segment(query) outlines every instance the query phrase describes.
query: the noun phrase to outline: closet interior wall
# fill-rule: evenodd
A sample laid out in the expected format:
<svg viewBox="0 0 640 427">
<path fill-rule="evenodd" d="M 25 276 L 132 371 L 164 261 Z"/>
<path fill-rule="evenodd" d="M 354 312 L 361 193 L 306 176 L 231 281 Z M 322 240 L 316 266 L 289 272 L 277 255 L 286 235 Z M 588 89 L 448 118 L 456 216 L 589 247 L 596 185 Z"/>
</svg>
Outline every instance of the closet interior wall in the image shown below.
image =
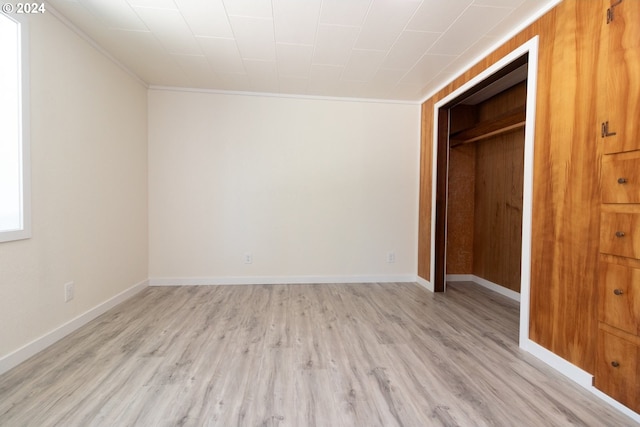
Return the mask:
<svg viewBox="0 0 640 427">
<path fill-rule="evenodd" d="M 447 274 L 471 274 L 520 293 L 520 272 L 523 194 L 524 126 L 510 131 L 467 143 L 459 143 L 452 139 L 450 143 L 448 185 L 447 220 Z M 525 107 L 526 100 L 526 82 L 522 82 L 476 105 L 459 104 L 450 110 L 450 135 Z"/>
</svg>

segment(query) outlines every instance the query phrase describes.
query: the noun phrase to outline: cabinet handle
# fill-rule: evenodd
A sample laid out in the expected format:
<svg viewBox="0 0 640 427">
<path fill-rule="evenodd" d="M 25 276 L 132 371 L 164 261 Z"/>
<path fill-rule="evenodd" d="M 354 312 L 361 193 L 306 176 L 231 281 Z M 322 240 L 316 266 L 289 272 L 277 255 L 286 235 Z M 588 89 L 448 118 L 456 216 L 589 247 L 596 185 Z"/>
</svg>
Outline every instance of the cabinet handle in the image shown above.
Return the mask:
<svg viewBox="0 0 640 427">
<path fill-rule="evenodd" d="M 616 295 L 622 295 L 623 293 L 624 292 L 620 289 L 616 289 L 612 292 Z"/>
<path fill-rule="evenodd" d="M 618 178 L 617 182 L 620 184 L 625 184 L 629 181 L 625 178 L 621 177 L 622 178 Z"/>
<path fill-rule="evenodd" d="M 616 237 L 620 238 L 625 236 L 625 233 L 622 231 L 617 231 L 615 234 Z"/>
<path fill-rule="evenodd" d="M 618 368 L 620 366 L 619 362 L 615 361 L 612 361 L 611 364 L 611 366 L 615 367 L 613 368 Z"/>
</svg>

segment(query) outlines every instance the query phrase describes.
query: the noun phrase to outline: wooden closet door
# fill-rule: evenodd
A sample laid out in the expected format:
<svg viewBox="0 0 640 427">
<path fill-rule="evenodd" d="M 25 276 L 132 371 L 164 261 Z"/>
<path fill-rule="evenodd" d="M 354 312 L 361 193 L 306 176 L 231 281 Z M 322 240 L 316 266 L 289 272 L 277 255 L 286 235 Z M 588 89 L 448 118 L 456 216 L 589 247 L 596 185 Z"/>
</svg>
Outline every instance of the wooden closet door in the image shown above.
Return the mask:
<svg viewBox="0 0 640 427">
<path fill-rule="evenodd" d="M 607 110 L 608 132 L 616 135 L 605 136 L 604 149 L 606 154 L 630 151 L 640 149 L 640 127 L 638 123 L 640 116 L 640 63 L 640 0 L 624 0 L 618 4 L 610 8 L 610 21 L 607 25 L 608 37 L 608 59 L 605 67 L 607 71 Z M 618 3 L 616 0 L 611 3 Z"/>
</svg>

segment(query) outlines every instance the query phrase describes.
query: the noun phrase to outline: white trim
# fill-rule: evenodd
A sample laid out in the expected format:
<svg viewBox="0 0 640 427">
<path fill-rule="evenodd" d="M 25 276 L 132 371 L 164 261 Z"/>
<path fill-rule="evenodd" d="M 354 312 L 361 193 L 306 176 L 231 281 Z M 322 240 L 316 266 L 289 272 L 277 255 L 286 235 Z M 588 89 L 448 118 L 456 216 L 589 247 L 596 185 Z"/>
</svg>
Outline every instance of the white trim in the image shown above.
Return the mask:
<svg viewBox="0 0 640 427">
<path fill-rule="evenodd" d="M 473 282 L 475 276 L 471 274 L 447 274 L 446 276 L 446 280 L 448 281 L 457 282 Z"/>
<path fill-rule="evenodd" d="M 423 278 L 419 276 L 416 279 L 416 283 L 418 283 L 418 284 L 426 289 L 431 292 L 434 292 L 434 287 L 432 283 Z"/>
<path fill-rule="evenodd" d="M 31 165 L 30 142 L 30 74 L 29 23 L 26 15 L 17 14 L 9 15 L 1 14 L 19 25 L 19 56 L 18 60 L 20 93 L 19 98 L 19 112 L 20 173 L 20 228 L 15 230 L 0 231 L 0 242 L 8 242 L 32 238 L 31 191 Z"/>
<path fill-rule="evenodd" d="M 471 274 L 446 274 L 447 281 L 457 281 L 472 282 L 477 285 L 481 286 L 495 292 L 507 297 L 515 301 L 519 302 L 521 301 L 521 297 L 520 293 L 514 291 L 503 286 L 490 281 L 475 275 Z"/>
<path fill-rule="evenodd" d="M 528 340 L 529 334 L 530 304 L 531 260 L 533 200 L 534 155 L 537 91 L 539 37 L 535 37 L 526 43 L 528 51 L 528 66 L 525 137 L 524 152 L 523 188 L 523 194 L 521 264 L 520 308 L 519 343 Z"/>
<path fill-rule="evenodd" d="M 438 110 L 443 106 L 524 54 L 528 53 L 528 72 L 527 95 L 524 158 L 522 241 L 520 311 L 519 334 L 519 341 L 521 348 L 529 337 L 529 321 L 531 248 L 532 228 L 531 218 L 532 213 L 533 175 L 533 158 L 535 139 L 535 116 L 537 83 L 538 53 L 539 37 L 535 36 L 499 60 L 454 91 L 434 104 L 433 118 L 434 122 L 432 140 L 433 160 L 432 173 L 432 194 L 431 273 L 430 282 L 434 283 L 435 271 L 435 219 L 437 162 Z"/>
<path fill-rule="evenodd" d="M 602 400 L 637 422 L 640 422 L 640 414 L 630 409 L 599 390 L 593 386 L 593 376 L 587 372 L 565 360 L 549 350 L 528 339 L 526 343 L 522 348 L 555 370 L 589 391 Z"/>
<path fill-rule="evenodd" d="M 149 286 L 187 286 L 210 285 L 249 285 L 272 284 L 320 284 L 343 283 L 381 283 L 404 282 L 416 282 L 416 275 L 392 275 L 388 276 L 366 275 L 354 275 L 352 276 L 225 276 L 203 277 L 167 277 L 149 278 Z"/>
<path fill-rule="evenodd" d="M 69 29 L 80 37 L 105 57 L 121 69 L 145 88 L 149 87 L 148 83 L 146 82 L 137 74 L 127 66 L 113 56 L 99 44 L 94 39 L 59 12 L 48 2 L 46 2 L 46 12 L 50 13 Z"/>
<path fill-rule="evenodd" d="M 125 290 L 111 298 L 49 332 L 14 351 L 0 358 L 0 374 L 4 373 L 38 353 L 83 326 L 112 308 L 130 298 L 148 286 L 148 279 L 141 282 Z"/>
<path fill-rule="evenodd" d="M 450 73 L 450 78 L 433 90 L 426 96 L 422 99 L 421 103 L 423 103 L 435 95 L 458 78 L 467 71 L 474 66 L 521 32 L 563 1 L 564 0 L 550 0 L 534 13 L 512 30 L 493 44 L 482 53 L 477 56 L 473 59 L 462 66 L 455 72 Z"/>
<path fill-rule="evenodd" d="M 593 386 L 587 389 L 590 391 L 597 397 L 604 401 L 611 406 L 621 412 L 625 415 L 637 422 L 640 423 L 640 414 L 627 407 L 604 393 L 598 389 Z"/>
<path fill-rule="evenodd" d="M 237 91 L 210 89 L 180 87 L 156 85 L 150 85 L 147 87 L 151 90 L 183 92 L 227 95 L 276 98 L 300 99 L 307 100 L 332 101 L 366 103 L 412 105 L 416 106 L 421 105 L 421 101 L 408 101 L 388 99 L 362 98 L 339 97 L 312 95 L 307 95 L 280 93 L 262 92 Z"/>
<path fill-rule="evenodd" d="M 584 388 L 588 388 L 592 387 L 593 377 L 592 375 L 562 358 L 554 353 L 531 340 L 528 339 L 522 348 L 560 373 Z"/>
</svg>

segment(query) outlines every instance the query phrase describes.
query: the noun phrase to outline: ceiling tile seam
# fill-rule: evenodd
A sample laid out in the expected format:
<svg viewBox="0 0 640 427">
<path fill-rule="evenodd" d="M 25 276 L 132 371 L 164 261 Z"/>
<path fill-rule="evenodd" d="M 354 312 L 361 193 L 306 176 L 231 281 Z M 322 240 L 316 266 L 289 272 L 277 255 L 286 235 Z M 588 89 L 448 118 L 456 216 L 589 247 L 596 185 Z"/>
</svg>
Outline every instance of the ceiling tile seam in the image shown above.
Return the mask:
<svg viewBox="0 0 640 427">
<path fill-rule="evenodd" d="M 50 4 L 51 3 L 46 2 L 47 12 L 49 12 L 64 25 L 86 42 L 97 51 L 135 80 L 139 84 L 148 89 L 150 85 L 136 73 L 133 70 L 117 59 L 85 32 L 65 17 Z"/>
<path fill-rule="evenodd" d="M 149 30 L 141 30 L 137 29 L 125 28 L 108 26 L 106 28 L 109 30 L 115 30 L 124 32 L 137 33 L 142 33 L 146 34 L 149 33 L 153 33 Z"/>
<path fill-rule="evenodd" d="M 344 81 L 343 76 L 347 67 L 353 56 L 354 47 L 357 43 L 357 41 L 361 35 L 365 24 L 366 23 L 372 8 L 375 0 L 370 0 L 368 7 L 361 24 L 358 28 L 359 28 L 358 34 L 355 38 L 354 44 L 351 49 L 351 54 L 350 52 L 349 57 L 345 63 L 339 76 L 338 81 Z"/>
<path fill-rule="evenodd" d="M 401 77 L 393 86 L 393 89 L 395 89 L 400 85 L 402 81 L 411 70 L 416 67 L 418 63 L 422 60 L 429 50 L 444 33 L 433 32 L 427 31 L 407 30 L 407 27 L 417 12 L 420 6 L 419 6 L 411 17 L 406 23 L 404 29 L 400 33 L 390 48 L 387 52 L 387 54 L 381 63 L 382 65 L 390 54 L 394 47 L 397 43 L 401 36 L 405 32 L 416 32 L 434 34 L 440 34 L 436 41 L 432 42 L 430 46 L 426 48 L 422 55 L 414 63 Z M 384 67 L 380 66 L 376 73 L 378 73 Z"/>
<path fill-rule="evenodd" d="M 456 55 L 434 54 L 430 54 L 426 51 L 420 58 L 400 79 L 397 85 L 401 84 L 402 80 L 409 74 L 411 73 L 424 57 L 428 55 L 431 56 L 435 56 L 450 57 L 455 58 L 452 60 L 454 60 L 460 57 L 460 55 Z M 431 82 L 434 78 L 435 80 L 435 77 L 428 81 Z M 428 84 L 423 87 L 425 87 L 429 84 L 427 83 Z"/>
<path fill-rule="evenodd" d="M 205 93 L 227 95 L 276 98 L 305 99 L 331 101 L 346 102 L 371 103 L 380 104 L 396 104 L 416 106 L 422 105 L 419 101 L 392 99 L 366 98 L 350 97 L 327 96 L 304 94 L 306 95 L 284 93 L 245 91 L 240 91 L 196 88 L 156 85 L 149 85 L 148 89 L 152 90 L 182 92 L 197 93 Z"/>
<path fill-rule="evenodd" d="M 180 54 L 182 53 L 178 52 L 172 52 L 170 48 L 163 43 L 157 36 L 155 32 L 150 29 L 150 33 L 153 37 L 163 48 L 169 55 L 169 56 L 174 63 L 184 74 L 188 79 L 189 76 L 184 67 L 177 61 L 173 57 L 173 55 Z M 182 19 L 183 19 L 195 41 L 197 42 L 194 35 L 192 30 L 185 18 L 182 14 L 180 10 L 176 9 L 158 8 L 148 8 L 140 7 L 140 9 L 149 9 L 164 10 L 177 11 Z M 138 14 L 138 11 L 127 2 L 127 3 L 132 10 L 144 25 L 149 28 L 146 23 L 144 19 Z M 204 57 L 204 53 L 199 43 L 196 43 L 200 52 Z"/>
<path fill-rule="evenodd" d="M 314 41 L 312 49 L 310 65 L 307 74 L 307 82 L 306 86 L 305 93 L 309 93 L 309 88 L 311 81 L 311 73 L 313 66 L 317 64 L 313 62 L 316 55 L 316 51 L 318 44 L 318 34 L 321 23 L 321 19 L 324 6 L 325 8 L 325 1 L 321 0 L 320 4 L 320 8 L 318 12 L 318 17 L 316 25 L 314 37 Z"/>
<path fill-rule="evenodd" d="M 214 65 L 209 57 L 205 53 L 202 46 L 198 40 L 199 36 L 196 35 L 188 20 L 184 15 L 182 11 L 174 1 L 173 3 L 176 7 L 176 9 L 162 8 L 156 8 L 162 10 L 175 10 L 179 13 L 188 29 L 190 33 L 194 39 L 200 51 L 200 55 L 187 54 L 187 56 L 202 56 L 205 60 L 209 67 L 209 71 L 213 76 L 218 76 L 219 74 L 215 69 Z M 189 72 L 178 63 L 178 65 L 187 76 L 187 78 L 190 78 Z M 167 49 L 170 55 L 186 55 L 179 53 L 173 53 Z"/>
<path fill-rule="evenodd" d="M 380 63 L 380 65 L 373 75 L 375 76 L 382 68 L 382 65 L 389 56 L 394 47 L 398 42 L 400 38 L 405 31 L 411 31 L 413 30 L 408 30 L 407 28 L 409 24 L 418 12 L 419 8 L 425 3 L 421 0 L 420 5 L 418 5 L 415 9 L 411 15 L 407 20 L 402 30 L 391 45 L 386 51 L 386 55 L 385 56 Z M 424 56 L 429 49 L 436 43 L 437 39 L 427 48 L 426 48 L 424 53 L 404 75 L 393 85 L 393 89 L 397 88 L 400 83 L 405 76 L 415 67 Z M 372 1 L 365 17 L 365 22 L 370 10 L 372 6 L 373 1 Z M 414 32 L 419 32 L 439 34 L 437 32 L 421 31 L 412 31 Z M 445 33 L 439 33 L 440 35 L 438 39 Z M 362 50 L 368 50 L 366 49 L 359 49 Z M 469 5 L 467 8 L 471 6 Z M 360 32 L 358 36 L 360 36 Z M 362 26 L 361 29 L 362 32 Z"/>
<path fill-rule="evenodd" d="M 536 11 L 525 20 L 477 56 L 463 65 L 455 72 L 451 73 L 450 78 L 444 81 L 442 84 L 435 88 L 419 101 L 421 105 L 458 78 L 464 73 L 514 37 L 564 0 L 550 0 Z M 426 89 L 431 81 L 435 80 L 436 76 L 424 86 Z"/>
<path fill-rule="evenodd" d="M 440 35 L 433 43 L 430 47 L 430 49 L 437 44 L 440 39 L 450 30 L 461 17 L 474 3 L 472 2 L 464 8 L 456 18 L 456 19 L 451 22 L 451 23 Z M 429 52 L 428 49 L 426 53 L 425 51 L 425 54 Z"/>
<path fill-rule="evenodd" d="M 275 71 L 276 75 L 275 75 L 277 83 L 277 87 L 278 91 L 282 91 L 281 82 L 280 76 L 281 77 L 278 58 L 277 44 L 276 31 L 276 23 L 274 11 L 274 7 L 273 0 L 270 0 L 271 12 L 271 17 L 273 37 L 274 44 L 273 46 L 275 57 Z M 251 77 L 248 78 L 251 79 Z"/>
<path fill-rule="evenodd" d="M 237 38 L 235 32 L 234 33 L 234 28 L 229 18 L 230 16 L 227 10 L 226 5 L 224 1 L 221 1 L 222 7 L 225 13 L 226 18 L 229 25 L 230 30 L 233 36 L 233 40 L 236 48 L 241 59 L 242 65 L 244 71 L 244 75 L 248 76 L 248 72 L 244 62 L 244 58 L 243 58 L 237 42 Z M 241 74 L 239 73 L 233 73 L 236 74 Z"/>
<path fill-rule="evenodd" d="M 131 9 L 149 9 L 154 10 L 175 11 L 180 11 L 178 7 L 176 6 L 175 8 L 163 7 L 145 6 L 135 5 L 131 5 L 128 1 L 127 3 Z"/>
</svg>

